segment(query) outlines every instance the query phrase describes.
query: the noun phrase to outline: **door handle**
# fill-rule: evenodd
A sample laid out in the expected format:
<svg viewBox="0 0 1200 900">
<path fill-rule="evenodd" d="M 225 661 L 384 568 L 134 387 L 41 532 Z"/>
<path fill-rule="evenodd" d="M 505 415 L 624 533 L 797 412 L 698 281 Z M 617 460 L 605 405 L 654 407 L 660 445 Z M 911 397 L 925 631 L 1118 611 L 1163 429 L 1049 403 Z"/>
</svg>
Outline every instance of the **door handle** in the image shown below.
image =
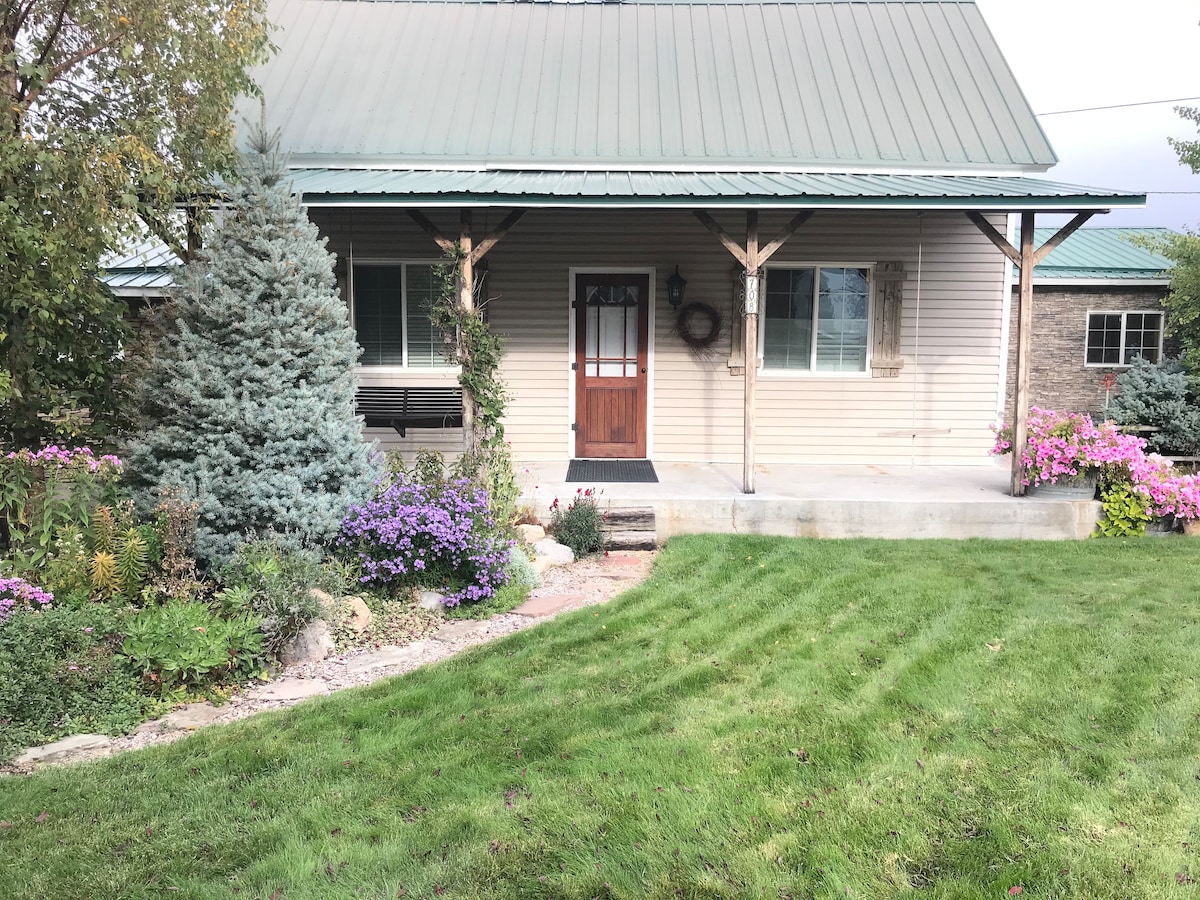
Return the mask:
<svg viewBox="0 0 1200 900">
<path fill-rule="evenodd" d="M 646 374 L 647 370 L 646 366 L 641 368 L 641 373 L 644 374 Z"/>
</svg>

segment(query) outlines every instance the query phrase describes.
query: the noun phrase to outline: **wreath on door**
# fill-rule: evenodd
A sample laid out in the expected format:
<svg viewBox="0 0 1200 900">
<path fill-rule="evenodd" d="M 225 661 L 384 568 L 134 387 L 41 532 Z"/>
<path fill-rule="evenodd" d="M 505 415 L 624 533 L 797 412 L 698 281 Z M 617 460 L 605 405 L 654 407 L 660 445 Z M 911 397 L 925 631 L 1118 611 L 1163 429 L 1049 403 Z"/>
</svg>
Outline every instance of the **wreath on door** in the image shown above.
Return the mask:
<svg viewBox="0 0 1200 900">
<path fill-rule="evenodd" d="M 721 313 L 711 305 L 693 301 L 683 306 L 679 311 L 676 323 L 676 330 L 683 342 L 694 350 L 704 350 L 710 348 L 719 337 L 724 322 Z"/>
</svg>

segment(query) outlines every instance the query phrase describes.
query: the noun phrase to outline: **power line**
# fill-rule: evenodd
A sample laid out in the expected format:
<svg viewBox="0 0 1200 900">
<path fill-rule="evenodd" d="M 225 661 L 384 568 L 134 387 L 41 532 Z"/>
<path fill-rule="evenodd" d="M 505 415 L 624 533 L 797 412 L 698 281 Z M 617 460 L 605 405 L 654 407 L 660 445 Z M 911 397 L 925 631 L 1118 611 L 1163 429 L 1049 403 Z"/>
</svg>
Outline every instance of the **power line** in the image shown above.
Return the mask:
<svg viewBox="0 0 1200 900">
<path fill-rule="evenodd" d="M 1111 110 L 1115 109 L 1191 101 L 1200 100 L 1200 96 L 1179 98 L 1118 104 L 1074 109 L 1060 110 L 1036 114 L 1040 117 L 1087 112 Z"/>
</svg>

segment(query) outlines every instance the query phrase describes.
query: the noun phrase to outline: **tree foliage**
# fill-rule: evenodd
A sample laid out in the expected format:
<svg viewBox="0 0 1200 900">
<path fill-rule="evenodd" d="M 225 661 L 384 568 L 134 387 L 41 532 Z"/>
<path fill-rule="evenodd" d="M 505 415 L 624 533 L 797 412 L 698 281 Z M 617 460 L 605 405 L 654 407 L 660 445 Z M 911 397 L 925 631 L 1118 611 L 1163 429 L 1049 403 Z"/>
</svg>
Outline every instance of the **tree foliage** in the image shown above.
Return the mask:
<svg viewBox="0 0 1200 900">
<path fill-rule="evenodd" d="M 230 114 L 235 96 L 254 89 L 247 70 L 270 51 L 264 0 L 8 0 L 0 14 L 0 402 L 5 404 L 0 441 L 31 444 L 77 428 L 79 422 L 55 423 L 56 410 L 86 409 L 94 425 L 93 438 L 115 424 L 125 404 L 116 375 L 125 335 L 121 319 L 125 307 L 96 284 L 101 256 L 148 228 L 184 258 L 190 253 L 215 178 L 230 173 L 236 160 Z M 191 207 L 195 215 L 179 215 L 180 204 Z"/>
<path fill-rule="evenodd" d="M 354 413 L 354 366 L 360 351 L 332 273 L 334 260 L 285 180 L 286 170 L 276 142 L 259 135 L 254 140 L 254 152 L 245 157 L 227 214 L 199 259 L 188 265 L 170 311 L 173 321 L 155 352 L 145 387 L 141 435 L 127 454 L 128 479 L 141 507 L 151 508 L 165 489 L 199 504 L 196 555 L 209 562 L 224 562 L 242 539 L 279 534 L 280 546 L 288 549 L 332 537 L 350 505 L 370 497 L 378 470 Z"/>
<path fill-rule="evenodd" d="M 1182 164 L 1189 166 L 1194 174 L 1200 174 L 1200 140 L 1185 140 L 1168 138 L 1170 145 L 1176 150 Z M 1200 127 L 1200 108 L 1190 107 L 1176 107 L 1176 112 L 1185 119 Z"/>
<path fill-rule="evenodd" d="M 1120 374 L 1117 379 L 1118 393 L 1107 409 L 1108 416 L 1118 424 L 1149 426 L 1159 430 L 1146 435 L 1149 451 L 1171 455 L 1195 455 L 1200 448 L 1200 412 L 1185 368 L 1179 360 L 1165 357 L 1158 365 L 1138 356 L 1130 368 Z"/>
</svg>

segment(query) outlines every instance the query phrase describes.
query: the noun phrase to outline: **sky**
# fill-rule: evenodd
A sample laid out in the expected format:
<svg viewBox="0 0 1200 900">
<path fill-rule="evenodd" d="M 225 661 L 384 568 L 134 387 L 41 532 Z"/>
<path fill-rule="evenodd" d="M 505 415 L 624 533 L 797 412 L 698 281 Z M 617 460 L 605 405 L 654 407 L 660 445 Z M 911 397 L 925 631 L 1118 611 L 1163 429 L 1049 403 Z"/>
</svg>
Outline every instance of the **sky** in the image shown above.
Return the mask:
<svg viewBox="0 0 1200 900">
<path fill-rule="evenodd" d="M 1200 96 L 1200 0 L 975 0 L 1061 160 L 1043 176 L 1056 181 L 1149 194 L 1145 210 L 1118 210 L 1094 218 L 1088 225 L 1162 226 L 1200 231 L 1200 177 L 1181 164 L 1166 138 L 1199 139 L 1196 126 L 1178 117 L 1173 103 L 1047 116 L 1058 111 Z M 1181 105 L 1200 106 L 1200 98 Z"/>
</svg>

